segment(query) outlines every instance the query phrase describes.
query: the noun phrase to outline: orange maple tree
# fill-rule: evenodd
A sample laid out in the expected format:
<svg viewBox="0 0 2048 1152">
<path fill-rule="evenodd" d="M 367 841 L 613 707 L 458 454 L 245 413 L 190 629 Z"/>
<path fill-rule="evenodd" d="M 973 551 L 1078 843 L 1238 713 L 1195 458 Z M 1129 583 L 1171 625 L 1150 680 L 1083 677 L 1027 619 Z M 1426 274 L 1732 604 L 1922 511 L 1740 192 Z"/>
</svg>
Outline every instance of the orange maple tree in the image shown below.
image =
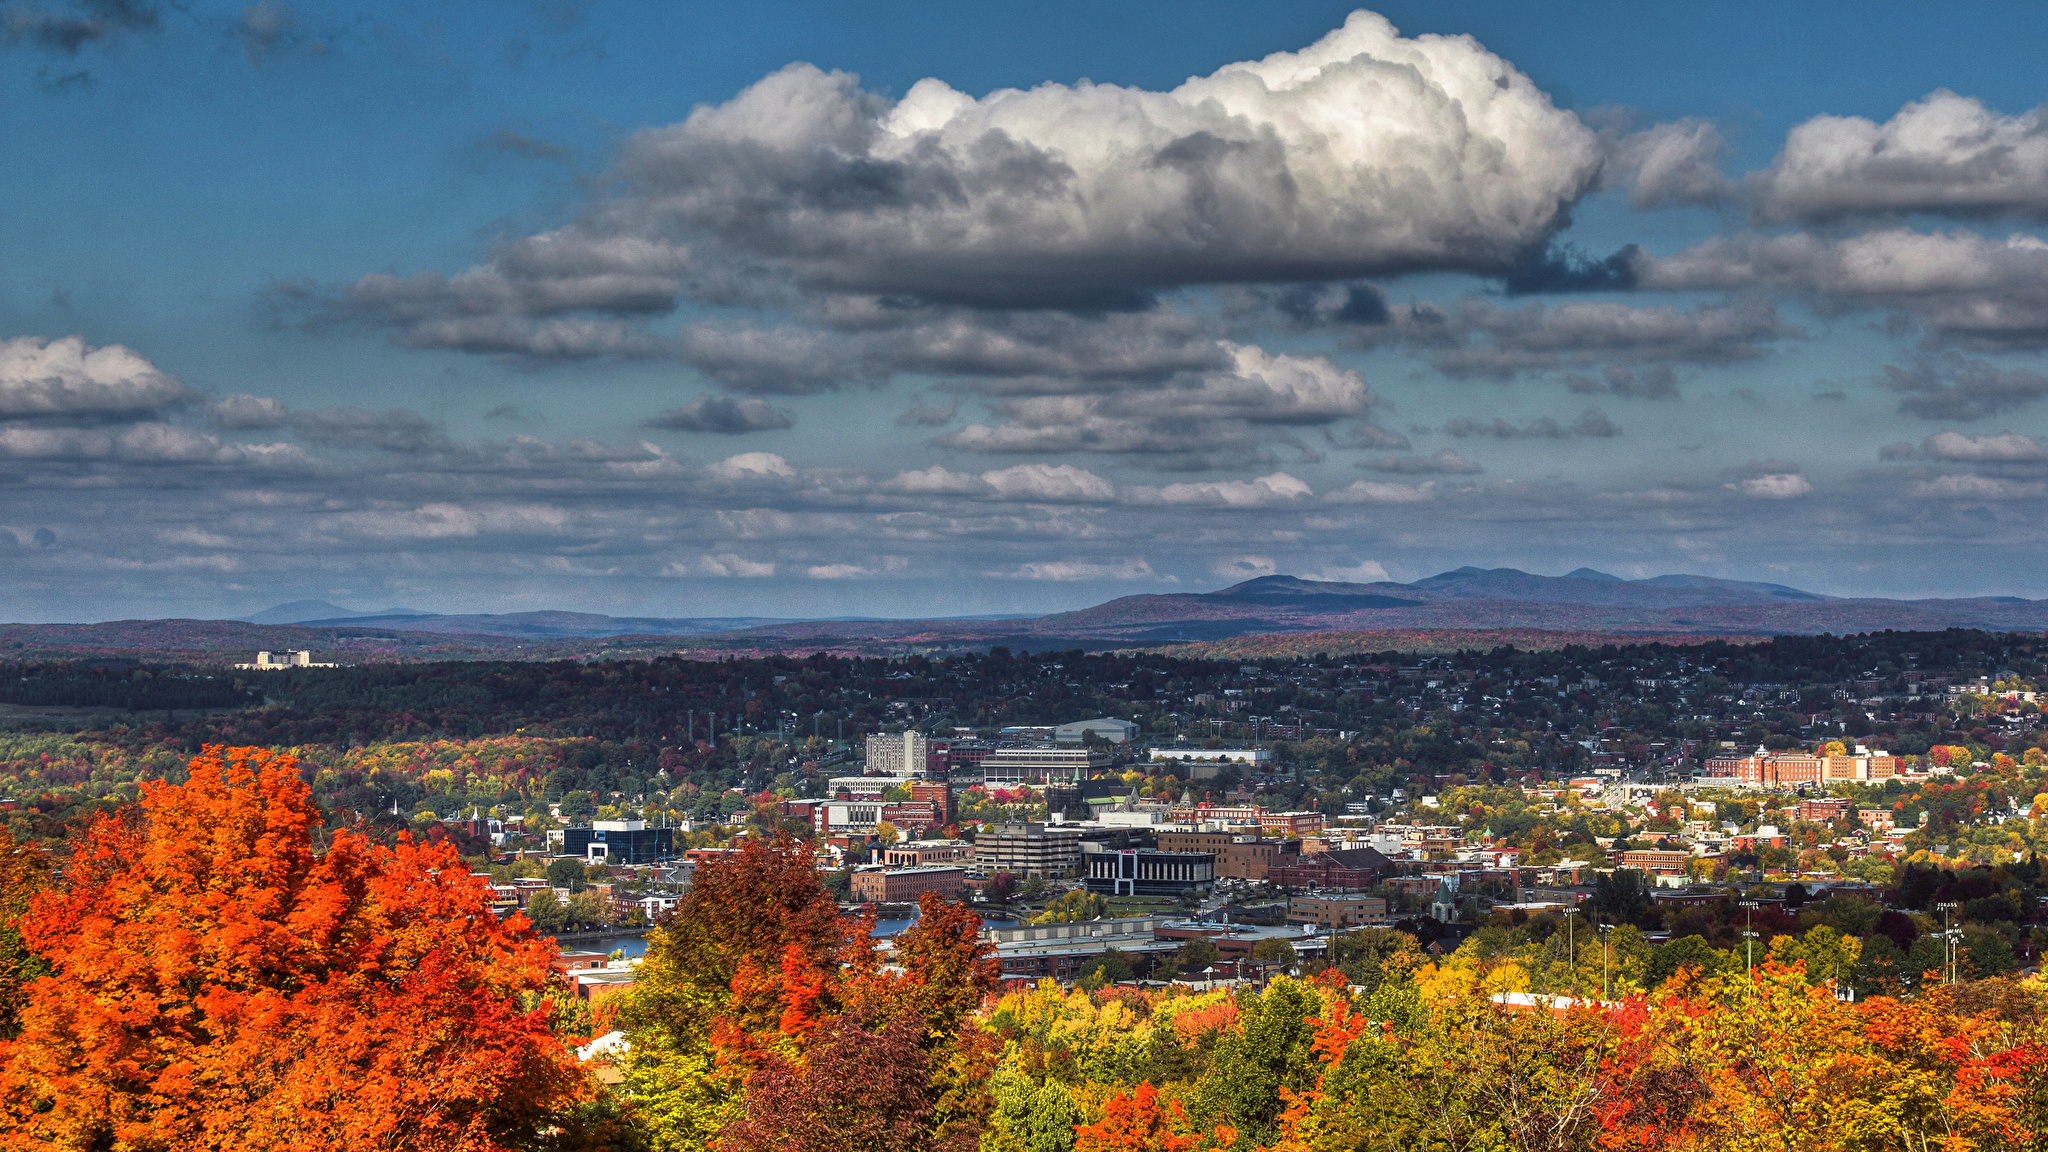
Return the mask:
<svg viewBox="0 0 2048 1152">
<path fill-rule="evenodd" d="M 586 1080 L 547 1023 L 550 1008 L 522 1009 L 521 995 L 547 985 L 551 944 L 533 937 L 521 917 L 503 921 L 491 913 L 488 891 L 446 846 L 379 845 L 346 830 L 316 855 L 311 833 L 322 821 L 290 756 L 216 745 L 192 761 L 186 784 L 145 783 L 138 813 L 98 819 L 77 845 L 61 887 L 37 896 L 20 922 L 23 939 L 55 969 L 26 987 L 18 1037 L 0 1046 L 0 1147 L 279 1149 L 420 1148 L 487 1151 L 532 1144 L 590 1091 Z"/>
<path fill-rule="evenodd" d="M 1199 1141 L 1189 1130 L 1189 1121 L 1179 1100 L 1172 1100 L 1163 1108 L 1159 1102 L 1157 1089 L 1149 1081 L 1141 1083 L 1131 1094 L 1117 1093 L 1104 1104 L 1104 1119 L 1096 1123 L 1076 1126 L 1074 1152 L 1192 1152 Z"/>
</svg>

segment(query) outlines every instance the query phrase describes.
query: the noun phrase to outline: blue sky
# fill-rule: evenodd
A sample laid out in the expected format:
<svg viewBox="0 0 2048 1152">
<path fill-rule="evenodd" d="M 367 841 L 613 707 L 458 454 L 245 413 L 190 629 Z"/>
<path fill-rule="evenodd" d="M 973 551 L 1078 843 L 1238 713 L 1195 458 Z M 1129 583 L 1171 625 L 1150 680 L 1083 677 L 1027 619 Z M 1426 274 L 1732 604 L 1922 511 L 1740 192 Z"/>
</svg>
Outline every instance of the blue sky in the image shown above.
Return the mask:
<svg viewBox="0 0 2048 1152">
<path fill-rule="evenodd" d="M 693 615 L 933 614 L 1057 610 L 1129 592 L 1199 590 L 1264 572 L 1407 580 L 1463 564 L 1765 578 L 1844 595 L 2048 594 L 2039 504 L 2048 492 L 2048 243 L 2046 21 L 2022 5 L 1423 5 L 1219 4 L 287 5 L 38 0 L 0 4 L 0 123 L 12 160 L 0 191 L 0 617 L 33 620 L 236 614 L 310 595 L 353 606 Z"/>
</svg>

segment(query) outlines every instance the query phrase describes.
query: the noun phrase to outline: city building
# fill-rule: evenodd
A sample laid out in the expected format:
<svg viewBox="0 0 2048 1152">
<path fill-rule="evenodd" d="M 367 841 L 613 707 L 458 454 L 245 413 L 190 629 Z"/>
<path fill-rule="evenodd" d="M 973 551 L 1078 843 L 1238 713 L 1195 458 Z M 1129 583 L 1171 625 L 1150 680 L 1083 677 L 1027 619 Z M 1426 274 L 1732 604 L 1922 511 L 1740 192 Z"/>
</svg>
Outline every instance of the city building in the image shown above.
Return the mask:
<svg viewBox="0 0 2048 1152">
<path fill-rule="evenodd" d="M 339 665 L 332 663 L 315 663 L 311 661 L 311 652 L 303 650 L 289 650 L 282 653 L 259 651 L 253 662 L 234 664 L 236 670 L 281 670 L 295 668 L 333 668 Z"/>
<path fill-rule="evenodd" d="M 978 869 L 990 873 L 1005 871 L 1021 877 L 1033 875 L 1064 878 L 1076 868 L 1080 857 L 1081 829 L 1072 825 L 1030 823 L 1013 823 L 984 826 L 975 841 L 975 864 Z"/>
<path fill-rule="evenodd" d="M 866 742 L 866 774 L 902 778 L 922 776 L 926 773 L 929 749 L 926 737 L 921 733 L 912 730 L 896 734 L 876 734 L 868 736 Z"/>
<path fill-rule="evenodd" d="M 1388 921 L 1386 900 L 1376 897 L 1347 895 L 1335 896 L 1313 896 L 1297 895 L 1290 898 L 1287 918 L 1289 922 L 1311 924 L 1321 929 L 1332 930 L 1371 926 L 1384 926 Z"/>
<path fill-rule="evenodd" d="M 1094 772 L 1107 768 L 1108 758 L 1085 748 L 1004 748 L 992 752 L 982 760 L 980 765 L 985 782 L 992 784 L 1027 783 L 1069 784 L 1078 782 Z"/>
<path fill-rule="evenodd" d="M 1367 890 L 1374 887 L 1387 875 L 1391 861 L 1375 849 L 1363 848 L 1300 856 L 1281 864 L 1268 867 L 1267 882 L 1285 889 L 1303 889 L 1312 887 L 1327 891 Z"/>
<path fill-rule="evenodd" d="M 1819 823 L 1832 823 L 1851 811 L 1854 806 L 1852 801 L 1840 798 L 1805 798 L 1796 803 L 1793 814 L 1795 819 Z"/>
<path fill-rule="evenodd" d="M 904 842 L 885 848 L 882 857 L 882 865 L 889 867 L 910 867 L 941 864 L 967 864 L 974 860 L 975 848 L 972 843 L 959 840 L 940 839 Z"/>
<path fill-rule="evenodd" d="M 1163 958 L 1179 950 L 1182 940 L 1159 937 L 1158 932 L 1168 922 L 1162 917 L 1100 920 L 988 930 L 987 937 L 994 944 L 1004 980 L 1036 980 L 1049 977 L 1063 982 L 1079 978 L 1086 963 L 1112 949 L 1133 957 Z"/>
<path fill-rule="evenodd" d="M 1215 883 L 1215 854 L 1198 852 L 1171 852 L 1143 849 L 1126 849 L 1111 851 L 1090 851 L 1083 854 L 1086 887 L 1089 891 L 1104 895 L 1145 896 L 1175 896 L 1188 891 L 1205 891 Z"/>
<path fill-rule="evenodd" d="M 967 871 L 961 866 L 929 865 L 897 868 L 871 868 L 857 869 L 850 878 L 852 895 L 855 901 L 881 903 L 913 903 L 929 892 L 948 898 L 956 897 L 965 890 Z"/>
<path fill-rule="evenodd" d="M 650 828 L 641 819 L 596 821 L 589 827 L 562 829 L 563 854 L 583 858 L 588 861 L 618 864 L 649 864 L 675 856 L 674 828 Z"/>
<path fill-rule="evenodd" d="M 1660 876 L 1686 876 L 1694 855 L 1690 851 L 1661 849 L 1632 849 L 1621 852 L 1616 862 L 1619 867 L 1633 869 Z"/>
<path fill-rule="evenodd" d="M 1703 772 L 1708 779 L 1728 782 L 1738 786 L 1781 787 L 1822 784 L 1835 781 L 1882 781 L 1900 775 L 1900 765 L 1897 758 L 1884 751 L 1873 752 L 1860 746 L 1847 756 L 1827 756 L 1802 751 L 1770 752 L 1760 746 L 1754 752 L 1741 756 L 1727 755 L 1707 758 Z"/>
<path fill-rule="evenodd" d="M 1118 743 L 1129 743 L 1140 734 L 1140 726 L 1134 722 L 1112 718 L 1097 718 L 1058 725 L 1054 731 L 1054 742 L 1065 745 L 1078 745 L 1083 743 L 1085 734 L 1091 732 L 1102 739 Z"/>
</svg>

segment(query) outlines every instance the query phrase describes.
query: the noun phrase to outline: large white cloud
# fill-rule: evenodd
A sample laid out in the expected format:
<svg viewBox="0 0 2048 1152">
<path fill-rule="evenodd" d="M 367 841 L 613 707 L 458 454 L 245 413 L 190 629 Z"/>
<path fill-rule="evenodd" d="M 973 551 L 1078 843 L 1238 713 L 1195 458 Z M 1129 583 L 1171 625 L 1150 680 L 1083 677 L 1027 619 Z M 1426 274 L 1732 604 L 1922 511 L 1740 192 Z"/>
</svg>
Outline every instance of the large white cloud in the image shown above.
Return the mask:
<svg viewBox="0 0 2048 1152">
<path fill-rule="evenodd" d="M 82 337 L 72 336 L 46 341 L 33 335 L 0 341 L 0 418 L 106 416 L 144 412 L 193 398 L 186 386 L 122 344 L 88 348 Z"/>
<path fill-rule="evenodd" d="M 1605 157 L 1597 135 L 1510 64 L 1468 36 L 1403 37 L 1385 18 L 1362 10 L 1308 48 L 1226 66 L 1166 92 L 1088 83 L 999 90 L 976 99 L 934 78 L 916 82 L 898 102 L 863 89 L 855 76 L 795 63 L 678 123 L 638 131 L 623 145 L 614 173 L 619 194 L 592 205 L 575 224 L 500 246 L 490 262 L 455 276 L 367 276 L 331 305 L 331 314 L 391 325 L 402 343 L 563 356 L 629 350 L 645 335 L 630 327 L 557 331 L 551 343 L 525 321 L 583 310 L 645 316 L 683 297 L 744 293 L 785 273 L 814 288 L 989 303 L 1125 305 L 1175 284 L 1298 280 L 1434 269 L 1503 273 L 1540 252 L 1577 200 L 1595 186 Z"/>
<path fill-rule="evenodd" d="M 2048 122 L 2039 108 L 2018 116 L 2003 116 L 1976 99 L 1939 89 L 1922 100 L 1909 103 L 1883 125 L 1863 117 L 1822 115 L 1795 126 L 1771 167 L 1747 177 L 1747 191 L 1755 216 L 1764 223 L 1824 223 L 1852 216 L 1936 213 L 1973 217 L 2048 218 Z"/>
</svg>

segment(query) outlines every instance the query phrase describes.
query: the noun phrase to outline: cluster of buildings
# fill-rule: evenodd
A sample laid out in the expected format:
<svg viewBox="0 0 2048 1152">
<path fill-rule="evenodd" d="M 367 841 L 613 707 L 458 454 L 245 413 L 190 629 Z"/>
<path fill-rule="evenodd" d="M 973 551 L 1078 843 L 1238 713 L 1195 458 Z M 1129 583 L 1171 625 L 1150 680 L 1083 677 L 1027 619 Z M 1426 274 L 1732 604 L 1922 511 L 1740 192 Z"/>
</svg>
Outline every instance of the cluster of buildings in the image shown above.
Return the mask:
<svg viewBox="0 0 2048 1152">
<path fill-rule="evenodd" d="M 1704 773 L 1706 781 L 1743 787 L 1786 788 L 1823 785 L 1836 782 L 1881 782 L 1908 773 L 1908 764 L 1886 751 L 1873 752 L 1858 744 L 1849 755 L 1828 755 L 1800 750 L 1770 752 L 1760 746 L 1748 755 L 1722 754 L 1705 758 Z M 1951 770 L 1941 766 L 1921 767 L 1921 774 L 1942 773 Z"/>
</svg>

